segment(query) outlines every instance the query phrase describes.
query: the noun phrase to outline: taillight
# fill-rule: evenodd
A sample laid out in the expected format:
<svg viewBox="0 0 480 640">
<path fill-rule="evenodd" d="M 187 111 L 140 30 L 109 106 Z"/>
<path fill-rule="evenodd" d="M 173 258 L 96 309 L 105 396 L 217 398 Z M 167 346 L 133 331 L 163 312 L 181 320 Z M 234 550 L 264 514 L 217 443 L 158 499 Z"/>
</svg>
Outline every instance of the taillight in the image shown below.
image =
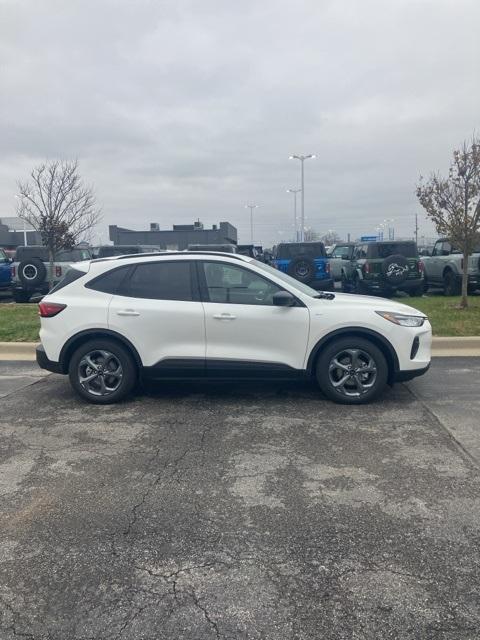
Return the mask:
<svg viewBox="0 0 480 640">
<path fill-rule="evenodd" d="M 62 268 L 60 266 L 56 266 L 55 269 L 55 274 L 57 278 L 58 278 L 62 276 Z"/>
<path fill-rule="evenodd" d="M 424 261 L 419 260 L 417 264 L 419 273 L 420 272 L 424 272 L 425 270 L 425 266 L 423 262 Z"/>
<path fill-rule="evenodd" d="M 370 273 L 370 264 L 368 262 L 364 262 L 366 263 L 363 266 L 363 270 L 366 274 Z"/>
<path fill-rule="evenodd" d="M 14 278 L 15 278 L 16 272 L 16 267 L 12 265 L 11 268 L 11 277 Z"/>
<path fill-rule="evenodd" d="M 40 317 L 45 318 L 50 318 L 55 316 L 65 309 L 67 305 L 63 304 L 48 302 L 43 302 L 43 301 L 39 303 L 39 313 Z"/>
<path fill-rule="evenodd" d="M 325 264 L 325 271 L 326 273 L 330 273 L 330 263 L 327 261 Z"/>
<path fill-rule="evenodd" d="M 463 273 L 464 260 L 462 256 L 461 261 L 461 270 Z"/>
</svg>

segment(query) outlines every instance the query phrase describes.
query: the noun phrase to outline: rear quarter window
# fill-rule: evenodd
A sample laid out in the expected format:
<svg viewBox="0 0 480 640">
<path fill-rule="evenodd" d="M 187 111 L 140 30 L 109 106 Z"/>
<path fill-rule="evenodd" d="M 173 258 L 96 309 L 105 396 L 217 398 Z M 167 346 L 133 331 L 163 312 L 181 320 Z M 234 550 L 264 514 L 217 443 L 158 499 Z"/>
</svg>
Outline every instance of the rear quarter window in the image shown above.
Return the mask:
<svg viewBox="0 0 480 640">
<path fill-rule="evenodd" d="M 130 266 L 123 266 L 108 271 L 104 273 L 85 284 L 86 288 L 105 293 L 116 295 L 120 290 L 127 275 L 131 268 Z"/>
<path fill-rule="evenodd" d="M 56 292 L 77 280 L 86 274 L 85 272 L 72 268 L 67 271 L 67 272 L 63 278 L 51 289 L 49 293 L 53 293 Z"/>
</svg>

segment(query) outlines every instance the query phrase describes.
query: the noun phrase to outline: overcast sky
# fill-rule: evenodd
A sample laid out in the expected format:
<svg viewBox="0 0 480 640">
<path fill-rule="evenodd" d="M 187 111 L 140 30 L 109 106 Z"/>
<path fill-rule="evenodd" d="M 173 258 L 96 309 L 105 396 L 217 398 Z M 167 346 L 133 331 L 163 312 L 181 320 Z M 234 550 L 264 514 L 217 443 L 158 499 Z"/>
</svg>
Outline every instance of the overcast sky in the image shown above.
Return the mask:
<svg viewBox="0 0 480 640">
<path fill-rule="evenodd" d="M 16 184 L 35 164 L 46 159 L 78 157 L 83 177 L 93 185 L 105 218 L 97 231 L 105 242 L 108 223 L 140 229 L 155 221 L 163 228 L 200 218 L 207 226 L 225 219 L 238 227 L 241 241 L 249 242 L 248 201 L 261 205 L 255 214 L 255 239 L 267 246 L 292 236 L 293 197 L 284 190 L 300 185 L 300 162 L 287 159 L 290 154 L 318 154 L 306 163 L 305 212 L 307 225 L 322 233 L 333 228 L 342 235 L 370 234 L 384 218 L 393 218 L 397 235 L 412 235 L 415 212 L 422 213 L 413 194 L 418 175 L 436 169 L 447 170 L 452 149 L 480 127 L 480 0 L 54 0 L 0 0 L 0 217 L 14 215 Z M 432 228 L 420 214 L 420 233 L 432 234 Z"/>
</svg>

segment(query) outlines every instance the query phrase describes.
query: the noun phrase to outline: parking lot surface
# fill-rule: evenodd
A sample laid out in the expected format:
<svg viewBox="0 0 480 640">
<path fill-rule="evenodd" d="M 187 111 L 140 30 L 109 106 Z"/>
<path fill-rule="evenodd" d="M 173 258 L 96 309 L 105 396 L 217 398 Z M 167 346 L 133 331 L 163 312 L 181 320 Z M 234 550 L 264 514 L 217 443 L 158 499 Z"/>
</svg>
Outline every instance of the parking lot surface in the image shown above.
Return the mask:
<svg viewBox="0 0 480 640">
<path fill-rule="evenodd" d="M 154 386 L 121 406 L 101 407 L 87 406 L 74 396 L 65 377 L 40 375 L 34 365 L 0 363 L 0 639 L 24 638 L 56 640 L 171 639 L 423 639 L 475 639 L 480 637 L 480 508 L 478 402 L 479 359 L 436 359 L 428 376 L 388 391 L 380 402 L 364 407 L 341 407 L 328 402 L 309 384 L 196 385 L 184 384 Z"/>
</svg>

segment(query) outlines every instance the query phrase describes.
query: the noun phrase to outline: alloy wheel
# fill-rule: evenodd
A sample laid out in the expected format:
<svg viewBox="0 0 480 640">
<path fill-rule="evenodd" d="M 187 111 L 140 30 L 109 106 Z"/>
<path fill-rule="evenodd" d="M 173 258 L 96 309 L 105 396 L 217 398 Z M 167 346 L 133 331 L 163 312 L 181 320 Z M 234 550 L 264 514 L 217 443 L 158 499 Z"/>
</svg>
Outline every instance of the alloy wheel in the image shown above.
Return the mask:
<svg viewBox="0 0 480 640">
<path fill-rule="evenodd" d="M 374 387 L 377 377 L 377 366 L 373 357 L 366 351 L 362 349 L 349 348 L 341 351 L 336 354 L 331 358 L 328 371 L 329 379 L 332 386 L 337 392 L 345 396 L 352 397 L 358 397 L 367 393 Z"/>
<path fill-rule="evenodd" d="M 82 357 L 78 365 L 78 379 L 83 388 L 90 394 L 96 396 L 107 396 L 115 392 L 119 387 L 122 382 L 123 376 L 123 368 L 118 358 L 112 353 L 106 350 L 95 350 L 89 352 Z"/>
</svg>

